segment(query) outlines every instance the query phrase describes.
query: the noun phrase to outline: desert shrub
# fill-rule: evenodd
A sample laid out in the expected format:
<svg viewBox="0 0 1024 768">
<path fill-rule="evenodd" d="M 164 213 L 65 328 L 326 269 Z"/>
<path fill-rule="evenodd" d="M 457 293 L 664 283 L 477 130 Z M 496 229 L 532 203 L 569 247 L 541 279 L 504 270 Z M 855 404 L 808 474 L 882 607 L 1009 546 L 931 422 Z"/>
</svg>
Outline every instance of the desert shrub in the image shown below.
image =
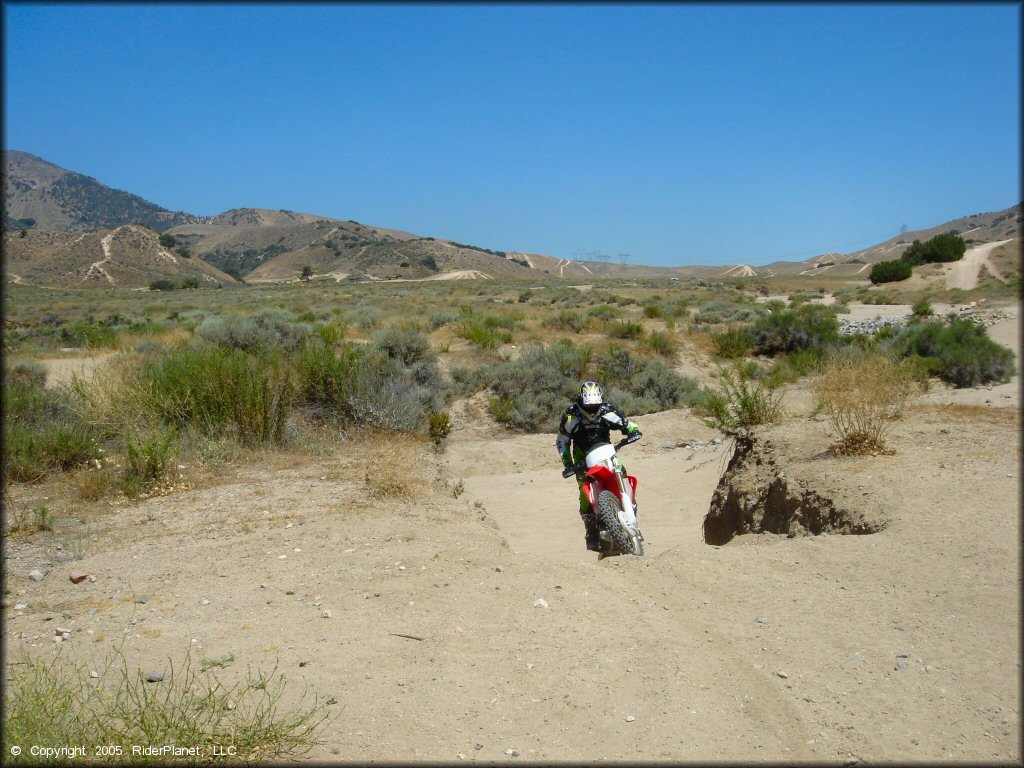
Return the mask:
<svg viewBox="0 0 1024 768">
<path fill-rule="evenodd" d="M 146 682 L 141 670 L 131 670 L 123 656 L 99 666 L 103 670 L 98 680 L 91 680 L 87 668 L 56 656 L 49 660 L 34 658 L 11 668 L 4 692 L 3 724 L 6 742 L 56 749 L 76 744 L 102 745 L 163 744 L 192 745 L 230 744 L 238 751 L 233 759 L 245 763 L 263 762 L 273 758 L 303 755 L 313 746 L 316 731 L 329 716 L 324 702 L 308 704 L 304 693 L 295 706 L 282 706 L 285 681 L 275 671 L 250 673 L 242 681 L 226 687 L 212 672 L 199 672 L 188 657 L 176 666 L 171 662 L 169 673 L 159 685 Z M 138 763 L 127 745 L 121 754 L 102 757 L 102 763 Z M 20 757 L 9 758 L 11 763 L 38 764 L 38 757 L 31 756 L 27 747 Z"/>
<path fill-rule="evenodd" d="M 781 394 L 773 392 L 768 386 L 757 379 L 755 375 L 756 366 L 737 362 L 728 367 L 720 366 L 717 374 L 719 388 L 708 393 L 701 404 L 702 419 L 706 424 L 727 434 L 733 434 L 743 428 L 775 422 L 781 415 Z"/>
<path fill-rule="evenodd" d="M 737 359 L 745 357 L 752 349 L 752 340 L 750 330 L 744 327 L 733 327 L 722 333 L 711 336 L 715 356 L 724 359 Z"/>
<path fill-rule="evenodd" d="M 490 408 L 496 419 L 515 429 L 529 432 L 555 430 L 568 400 L 573 396 L 591 361 L 593 351 L 587 346 L 578 346 L 567 341 L 547 346 L 527 348 L 517 360 L 507 362 L 493 369 L 495 379 L 492 385 L 495 404 Z"/>
<path fill-rule="evenodd" d="M 458 319 L 456 315 L 447 311 L 439 311 L 431 314 L 429 321 L 432 328 L 437 329 L 452 324 Z"/>
<path fill-rule="evenodd" d="M 52 472 L 72 469 L 98 456 L 99 431 L 84 420 L 71 391 L 67 388 L 45 389 L 45 370 L 39 364 L 15 364 L 5 369 L 3 442 L 4 450 L 4 475 L 6 479 L 30 482 L 39 481 Z"/>
<path fill-rule="evenodd" d="M 694 317 L 694 322 L 698 324 L 718 324 L 750 322 L 766 314 L 768 310 L 760 305 L 742 304 L 726 301 L 717 300 L 704 303 Z"/>
<path fill-rule="evenodd" d="M 917 387 L 913 374 L 907 365 L 888 356 L 874 352 L 865 353 L 849 348 L 828 360 L 812 383 L 817 406 L 824 415 L 836 439 L 829 449 L 837 453 L 847 455 L 875 454 L 889 452 L 885 440 L 896 419 L 900 418 L 907 402 Z"/>
<path fill-rule="evenodd" d="M 444 411 L 431 411 L 428 415 L 428 435 L 435 444 L 439 444 L 450 434 L 452 427 L 452 422 L 449 414 Z"/>
<path fill-rule="evenodd" d="M 344 426 L 381 429 L 393 431 L 413 431 L 418 428 L 428 412 L 438 407 L 438 393 L 429 387 L 417 383 L 412 372 L 379 349 L 348 343 L 338 353 L 318 342 L 304 344 L 296 358 L 299 400 L 315 417 L 339 422 Z"/>
<path fill-rule="evenodd" d="M 703 392 L 694 380 L 679 375 L 659 360 L 640 357 L 621 347 L 611 346 L 597 354 L 594 361 L 595 377 L 605 385 L 608 399 L 626 413 L 648 413 L 695 403 L 703 397 Z"/>
<path fill-rule="evenodd" d="M 392 326 L 378 333 L 374 339 L 374 346 L 382 351 L 389 357 L 397 361 L 406 367 L 418 362 L 436 359 L 436 354 L 431 347 L 428 339 L 416 329 L 407 326 L 399 327 Z"/>
<path fill-rule="evenodd" d="M 640 339 L 640 345 L 641 349 L 645 350 L 664 357 L 674 358 L 676 351 L 676 346 L 672 336 L 670 334 L 660 331 L 653 330 L 648 334 Z"/>
<path fill-rule="evenodd" d="M 578 311 L 566 310 L 561 310 L 555 316 L 547 318 L 542 322 L 545 327 L 561 330 L 568 330 L 574 333 L 580 333 L 588 327 L 589 323 L 589 317 L 584 313 Z"/>
<path fill-rule="evenodd" d="M 135 497 L 146 491 L 150 490 L 168 479 L 168 471 L 172 466 L 171 450 L 176 436 L 173 428 L 155 430 L 147 434 L 131 435 L 126 438 L 126 462 L 122 472 L 122 488 L 129 497 Z"/>
<path fill-rule="evenodd" d="M 644 328 L 641 323 L 629 321 L 619 321 L 610 324 L 607 329 L 607 335 L 612 338 L 619 339 L 638 339 L 642 337 L 644 333 Z"/>
<path fill-rule="evenodd" d="M 472 321 L 464 322 L 462 332 L 463 337 L 472 344 L 484 350 L 493 350 L 502 344 L 511 343 L 512 335 L 510 331 L 503 329 L 491 327 Z"/>
<path fill-rule="evenodd" d="M 932 316 L 934 313 L 932 305 L 926 298 L 922 298 L 914 303 L 912 306 L 912 313 L 914 317 L 922 318 Z"/>
<path fill-rule="evenodd" d="M 766 378 L 766 383 L 772 388 L 776 388 L 784 384 L 792 383 L 803 377 L 816 372 L 824 361 L 830 356 L 828 350 L 820 347 L 810 347 L 781 354 L 775 358 L 771 370 Z"/>
<path fill-rule="evenodd" d="M 664 310 L 660 303 L 654 302 L 643 304 L 643 313 L 644 317 L 654 319 L 659 318 L 663 318 L 665 314 Z"/>
<path fill-rule="evenodd" d="M 796 309 L 773 312 L 758 319 L 751 328 L 752 343 L 755 353 L 771 355 L 814 347 L 825 347 L 835 344 L 838 340 L 838 321 L 831 309 L 824 305 L 806 304 Z"/>
<path fill-rule="evenodd" d="M 61 328 L 58 333 L 58 338 L 61 343 L 71 346 L 79 346 L 89 348 L 112 348 L 118 345 L 118 335 L 115 329 L 110 325 L 87 320 L 78 320 Z"/>
<path fill-rule="evenodd" d="M 608 304 L 599 304 L 589 310 L 590 316 L 597 319 L 605 322 L 609 322 L 621 316 L 622 312 L 619 308 Z"/>
<path fill-rule="evenodd" d="M 912 274 L 912 267 L 909 262 L 902 260 L 895 260 L 891 261 L 882 261 L 873 265 L 870 271 L 869 276 L 870 281 L 874 284 L 878 284 L 901 281 L 909 278 Z"/>
<path fill-rule="evenodd" d="M 464 365 L 453 365 L 449 372 L 451 391 L 457 396 L 466 396 L 483 390 L 490 386 L 496 375 L 492 373 L 494 367 L 487 365 L 482 365 L 471 368 Z"/>
<path fill-rule="evenodd" d="M 301 345 L 302 341 L 315 331 L 310 323 L 298 321 L 294 314 L 285 310 L 269 309 L 252 316 L 243 316 L 235 315 L 206 317 L 195 330 L 196 336 L 224 347 L 253 351 L 259 348 L 278 348 L 288 351 L 294 351 Z"/>
<path fill-rule="evenodd" d="M 330 321 L 320 324 L 315 327 L 316 333 L 324 343 L 330 346 L 335 346 L 341 343 L 344 339 L 347 332 L 347 324 L 344 319 L 336 318 Z"/>
<path fill-rule="evenodd" d="M 193 427 L 205 434 L 216 434 L 229 427 L 235 430 L 238 438 L 244 444 L 279 443 L 283 441 L 284 427 L 295 396 L 295 386 L 285 359 L 278 350 L 262 348 L 253 354 L 244 350 L 207 344 L 180 346 L 152 359 L 143 359 L 130 377 L 128 387 L 143 413 L 152 415 L 158 423 L 181 428 Z"/>
<path fill-rule="evenodd" d="M 1006 382 L 1016 373 L 1013 352 L 998 344 L 989 337 L 985 328 L 967 319 L 955 318 L 948 325 L 939 320 L 926 320 L 907 326 L 898 333 L 892 343 L 896 353 L 904 357 L 913 355 L 929 360 L 928 366 L 943 380 L 959 388 Z"/>
</svg>

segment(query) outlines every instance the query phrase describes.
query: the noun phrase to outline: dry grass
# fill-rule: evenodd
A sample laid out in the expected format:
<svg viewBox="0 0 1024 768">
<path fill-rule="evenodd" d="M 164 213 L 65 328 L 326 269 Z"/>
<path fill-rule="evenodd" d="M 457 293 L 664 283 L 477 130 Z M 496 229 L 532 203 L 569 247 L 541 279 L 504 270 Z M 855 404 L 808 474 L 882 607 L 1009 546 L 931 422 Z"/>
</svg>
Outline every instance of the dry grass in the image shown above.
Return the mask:
<svg viewBox="0 0 1024 768">
<path fill-rule="evenodd" d="M 919 387 L 908 365 L 878 354 L 835 357 L 829 360 L 811 383 L 818 407 L 824 414 L 837 440 L 829 447 L 833 452 L 843 455 L 874 455 L 894 452 L 884 441 L 896 420 L 902 417 L 909 399 Z"/>
<path fill-rule="evenodd" d="M 948 403 L 950 404 L 922 404 L 913 406 L 913 411 L 934 421 L 942 423 L 958 422 L 972 424 L 983 422 L 1001 426 L 1011 426 L 1016 429 L 1020 429 L 1020 408 Z"/>
<path fill-rule="evenodd" d="M 372 498 L 405 501 L 413 501 L 433 494 L 436 484 L 436 458 L 431 449 L 429 442 L 422 438 L 405 434 L 383 434 L 366 440 L 358 451 L 363 457 L 360 473 L 364 476 L 367 494 Z"/>
</svg>

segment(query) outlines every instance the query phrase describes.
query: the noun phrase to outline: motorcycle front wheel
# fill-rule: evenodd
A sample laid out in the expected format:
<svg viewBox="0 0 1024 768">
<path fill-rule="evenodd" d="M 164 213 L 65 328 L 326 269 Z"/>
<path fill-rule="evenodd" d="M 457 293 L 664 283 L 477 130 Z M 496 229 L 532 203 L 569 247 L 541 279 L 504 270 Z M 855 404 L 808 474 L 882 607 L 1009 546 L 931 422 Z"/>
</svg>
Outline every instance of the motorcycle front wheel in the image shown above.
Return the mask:
<svg viewBox="0 0 1024 768">
<path fill-rule="evenodd" d="M 610 491 L 605 490 L 600 493 L 597 500 L 597 508 L 596 512 L 600 526 L 609 533 L 615 545 L 622 554 L 643 555 L 643 547 L 639 540 L 631 538 L 621 523 L 618 516 L 622 508 L 618 498 Z"/>
</svg>

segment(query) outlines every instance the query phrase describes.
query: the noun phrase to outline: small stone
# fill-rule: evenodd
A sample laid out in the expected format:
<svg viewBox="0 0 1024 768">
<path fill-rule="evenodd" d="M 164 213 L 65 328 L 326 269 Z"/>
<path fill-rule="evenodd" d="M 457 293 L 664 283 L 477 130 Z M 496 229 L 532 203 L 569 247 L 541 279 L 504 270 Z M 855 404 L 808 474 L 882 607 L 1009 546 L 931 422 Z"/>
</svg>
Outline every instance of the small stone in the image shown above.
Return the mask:
<svg viewBox="0 0 1024 768">
<path fill-rule="evenodd" d="M 70 620 L 72 617 L 72 612 L 69 610 L 66 610 L 62 611 L 62 617 L 66 620 Z"/>
<path fill-rule="evenodd" d="M 901 651 L 896 653 L 896 657 L 904 659 L 909 658 L 909 653 L 908 653 L 904 651 Z"/>
<path fill-rule="evenodd" d="M 761 624 L 767 624 L 769 620 L 765 617 L 757 617 L 756 619 L 755 617 L 755 622 Z"/>
<path fill-rule="evenodd" d="M 144 676 L 146 681 L 151 683 L 160 682 L 164 679 L 164 673 L 160 671 L 150 671 L 146 672 Z"/>
<path fill-rule="evenodd" d="M 454 631 L 458 634 L 465 634 L 465 630 L 460 626 L 456 626 Z"/>
<path fill-rule="evenodd" d="M 55 614 L 51 612 L 45 612 L 42 616 L 43 621 L 50 621 L 56 618 Z"/>
<path fill-rule="evenodd" d="M 634 722 L 636 718 L 632 715 L 630 715 L 625 718 L 627 722 Z"/>
<path fill-rule="evenodd" d="M 474 749 L 478 751 L 482 749 L 484 745 L 481 743 L 477 743 L 475 744 L 474 745 Z"/>
<path fill-rule="evenodd" d="M 87 578 L 89 575 L 81 571 L 76 570 L 69 573 L 69 578 L 72 583 L 77 584 L 81 582 Z M 91 580 L 95 581 L 94 576 Z"/>
<path fill-rule="evenodd" d="M 208 605 L 210 604 L 210 600 L 208 599 L 204 599 L 201 601 L 201 605 Z"/>
<path fill-rule="evenodd" d="M 36 569 L 31 571 L 28 575 L 29 580 L 36 582 L 41 582 L 45 578 L 45 574 L 40 570 Z"/>
<path fill-rule="evenodd" d="M 518 749 L 511 748 L 506 750 L 505 754 L 513 757 L 517 757 L 521 754 Z"/>
<path fill-rule="evenodd" d="M 901 659 L 896 661 L 895 669 L 899 671 L 905 671 L 909 668 L 907 662 Z"/>
<path fill-rule="evenodd" d="M 901 624 L 896 626 L 896 629 L 899 631 L 904 632 L 908 631 L 908 627 L 904 625 Z"/>
<path fill-rule="evenodd" d="M 138 597 L 136 601 L 137 604 L 144 604 L 148 603 L 149 599 L 148 596 L 142 596 Z"/>
<path fill-rule="evenodd" d="M 23 602 L 19 602 L 14 605 L 15 610 L 23 610 L 27 608 L 29 606 L 25 603 Z"/>
<path fill-rule="evenodd" d="M 546 609 L 549 607 L 547 602 L 542 598 L 538 598 L 533 605 L 536 608 L 542 608 Z"/>
<path fill-rule="evenodd" d="M 97 679 L 99 678 L 99 674 L 97 671 L 93 670 L 91 671 L 90 671 L 89 675 L 91 679 Z"/>
<path fill-rule="evenodd" d="M 503 568 L 500 566 L 496 566 L 494 570 L 499 573 L 503 572 Z"/>
<path fill-rule="evenodd" d="M 775 673 L 779 678 L 784 679 L 788 679 L 788 675 L 786 672 L 782 671 L 776 671 Z"/>
<path fill-rule="evenodd" d="M 341 751 L 339 747 L 335 746 L 331 748 L 331 753 L 334 754 L 340 754 Z"/>
<path fill-rule="evenodd" d="M 326 610 L 321 611 L 321 618 L 323 618 L 328 619 L 332 617 L 332 611 L 328 609 L 324 609 Z"/>
</svg>

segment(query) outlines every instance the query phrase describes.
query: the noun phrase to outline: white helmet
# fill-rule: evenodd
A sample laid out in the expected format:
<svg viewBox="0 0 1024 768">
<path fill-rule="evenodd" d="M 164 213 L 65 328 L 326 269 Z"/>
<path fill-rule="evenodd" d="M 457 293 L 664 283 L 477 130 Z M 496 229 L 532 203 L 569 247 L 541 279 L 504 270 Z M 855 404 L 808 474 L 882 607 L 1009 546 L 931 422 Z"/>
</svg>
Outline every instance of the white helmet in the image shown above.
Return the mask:
<svg viewBox="0 0 1024 768">
<path fill-rule="evenodd" d="M 591 413 L 595 413 L 604 401 L 603 393 L 601 388 L 595 381 L 587 381 L 582 384 L 579 391 L 579 402 L 584 411 Z"/>
</svg>

